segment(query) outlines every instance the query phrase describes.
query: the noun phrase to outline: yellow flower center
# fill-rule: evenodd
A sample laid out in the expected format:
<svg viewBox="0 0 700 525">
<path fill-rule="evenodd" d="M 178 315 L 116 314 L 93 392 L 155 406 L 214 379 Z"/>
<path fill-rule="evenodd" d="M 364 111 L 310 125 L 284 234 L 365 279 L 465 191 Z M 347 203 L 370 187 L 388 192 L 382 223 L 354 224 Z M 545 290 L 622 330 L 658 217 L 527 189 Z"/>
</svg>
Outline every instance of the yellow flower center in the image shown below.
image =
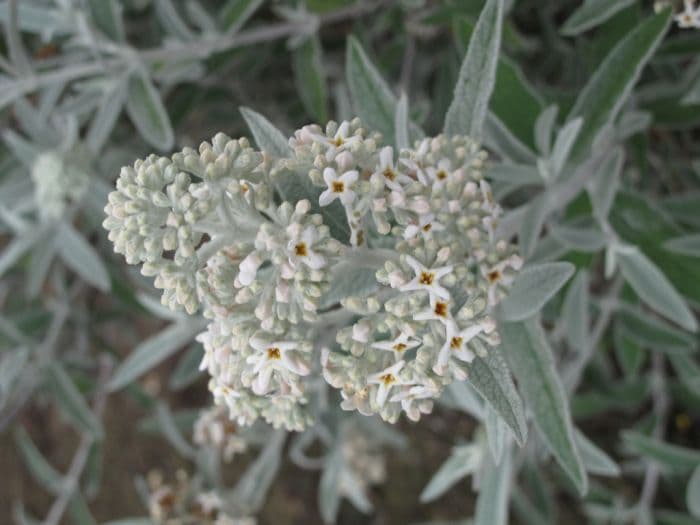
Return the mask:
<svg viewBox="0 0 700 525">
<path fill-rule="evenodd" d="M 434 280 L 435 274 L 431 272 L 421 272 L 419 279 L 420 284 L 428 286 L 432 285 Z"/>
<path fill-rule="evenodd" d="M 341 181 L 334 181 L 332 184 L 332 191 L 336 193 L 343 193 L 345 189 L 345 184 Z"/>
<path fill-rule="evenodd" d="M 407 345 L 403 343 L 395 343 L 397 344 L 393 345 L 393 349 L 398 352 L 402 352 L 406 350 L 407 349 Z"/>
<path fill-rule="evenodd" d="M 458 336 L 456 336 L 451 339 L 450 346 L 453 350 L 456 350 L 462 347 L 463 342 L 463 338 Z"/>
<path fill-rule="evenodd" d="M 396 379 L 394 375 L 390 373 L 388 373 L 383 375 L 379 378 L 382 383 L 386 386 L 389 386 L 395 383 Z"/>
<path fill-rule="evenodd" d="M 271 347 L 267 349 L 267 358 L 270 360 L 277 360 L 281 359 L 281 352 L 279 348 L 277 347 Z"/>
<path fill-rule="evenodd" d="M 494 283 L 500 280 L 501 276 L 501 275 L 500 271 L 496 270 L 490 271 L 487 275 L 488 280 L 492 283 Z"/>
<path fill-rule="evenodd" d="M 442 317 L 447 317 L 448 311 L 448 304 L 445 302 L 436 302 L 434 310 L 434 312 L 437 316 Z"/>
<path fill-rule="evenodd" d="M 388 167 L 383 171 L 383 176 L 387 179 L 391 181 L 394 181 L 396 177 L 396 173 L 392 168 Z"/>
<path fill-rule="evenodd" d="M 446 171 L 444 170 L 439 170 L 436 174 L 436 178 L 441 181 L 446 179 L 448 175 Z"/>
<path fill-rule="evenodd" d="M 304 257 L 308 255 L 307 245 L 303 242 L 297 243 L 294 248 L 296 256 L 300 257 Z"/>
<path fill-rule="evenodd" d="M 332 142 L 334 146 L 339 147 L 343 145 L 345 141 L 344 140 L 342 137 L 336 137 Z"/>
</svg>

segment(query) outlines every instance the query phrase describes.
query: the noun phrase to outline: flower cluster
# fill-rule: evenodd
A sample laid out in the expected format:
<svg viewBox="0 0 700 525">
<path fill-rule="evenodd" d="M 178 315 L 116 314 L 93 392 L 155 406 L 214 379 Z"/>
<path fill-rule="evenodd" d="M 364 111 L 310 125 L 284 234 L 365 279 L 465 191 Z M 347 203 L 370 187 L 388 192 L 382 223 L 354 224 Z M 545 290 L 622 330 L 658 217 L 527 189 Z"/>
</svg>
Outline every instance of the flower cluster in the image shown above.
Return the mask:
<svg viewBox="0 0 700 525">
<path fill-rule="evenodd" d="M 163 289 L 163 303 L 193 313 L 199 309 L 210 322 L 206 331 L 198 337 L 206 352 L 201 366 L 211 374 L 210 388 L 217 404 L 228 408 L 230 417 L 243 426 L 261 417 L 275 426 L 300 431 L 311 421 L 310 399 L 319 392 L 320 378 L 340 391 L 343 408 L 380 416 L 393 423 L 402 411 L 413 421 L 428 412 L 446 384 L 466 378 L 471 360 L 500 342 L 491 311 L 505 293 L 522 263 L 512 245 L 497 239 L 495 231 L 500 211 L 482 174 L 486 155 L 473 140 L 462 136 L 426 138 L 401 151 L 382 145 L 380 134 L 365 131 L 358 119 L 348 122 L 304 126 L 291 137 L 289 155 L 278 159 L 252 149 L 245 139 L 233 140 L 220 134 L 197 150 L 187 148 L 170 159 L 152 156 L 122 171 L 116 190 L 110 195 L 105 224 L 116 251 L 124 254 L 130 263 L 143 263 L 142 273 L 155 277 L 156 286 Z"/>
<path fill-rule="evenodd" d="M 51 221 L 61 218 L 67 206 L 80 200 L 87 189 L 89 181 L 89 169 L 87 155 L 81 147 L 77 146 L 67 152 L 63 152 L 56 150 L 47 150 L 37 156 L 32 166 L 31 175 L 34 185 L 34 195 L 42 220 Z"/>
<path fill-rule="evenodd" d="M 151 522 L 157 525 L 255 525 L 257 521 L 250 517 L 235 517 L 231 511 L 226 508 L 222 499 L 215 491 L 203 491 L 198 480 L 190 478 L 184 471 L 178 471 L 176 484 L 165 483 L 160 472 L 154 471 L 149 473 L 148 480 L 149 496 L 148 503 Z"/>
</svg>

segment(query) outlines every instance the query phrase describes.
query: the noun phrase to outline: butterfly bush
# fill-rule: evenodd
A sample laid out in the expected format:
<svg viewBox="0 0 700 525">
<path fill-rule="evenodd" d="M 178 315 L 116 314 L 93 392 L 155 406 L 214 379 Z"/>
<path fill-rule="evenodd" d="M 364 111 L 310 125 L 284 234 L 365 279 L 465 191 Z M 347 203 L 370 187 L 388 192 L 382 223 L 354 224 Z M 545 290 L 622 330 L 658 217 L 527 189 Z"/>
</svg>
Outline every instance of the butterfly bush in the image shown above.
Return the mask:
<svg viewBox="0 0 700 525">
<path fill-rule="evenodd" d="M 313 422 L 313 400 L 322 394 L 324 382 L 340 391 L 341 407 L 395 422 L 402 412 L 414 422 L 430 410 L 446 385 L 466 377 L 475 355 L 485 356 L 500 340 L 492 312 L 523 264 L 513 245 L 497 238 L 496 229 L 501 210 L 482 174 L 487 155 L 470 137 L 441 135 L 417 140 L 412 148 L 399 149 L 383 145 L 381 134 L 363 128 L 358 118 L 348 122 L 304 126 L 291 136 L 287 155 L 278 157 L 254 149 L 245 138 L 232 139 L 220 133 L 197 149 L 187 148 L 169 158 L 150 156 L 121 171 L 116 190 L 110 194 L 104 223 L 115 250 L 155 280 L 165 306 L 192 314 L 199 312 L 209 321 L 206 330 L 197 337 L 206 350 L 200 367 L 211 375 L 209 386 L 217 406 L 227 407 L 230 419 L 245 426 L 261 418 L 277 427 L 300 431 Z M 224 426 L 207 439 L 225 442 Z"/>
</svg>

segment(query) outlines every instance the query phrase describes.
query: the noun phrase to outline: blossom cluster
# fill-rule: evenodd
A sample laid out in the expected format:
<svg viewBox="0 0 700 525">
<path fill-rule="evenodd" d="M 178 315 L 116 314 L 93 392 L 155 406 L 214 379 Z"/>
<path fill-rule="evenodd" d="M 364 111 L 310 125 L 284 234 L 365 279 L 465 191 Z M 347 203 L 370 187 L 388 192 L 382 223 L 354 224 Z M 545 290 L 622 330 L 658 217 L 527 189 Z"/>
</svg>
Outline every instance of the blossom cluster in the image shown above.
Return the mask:
<svg viewBox="0 0 700 525">
<path fill-rule="evenodd" d="M 473 140 L 459 135 L 418 139 L 413 147 L 397 151 L 355 121 L 304 126 L 289 139 L 289 154 L 280 159 L 253 149 L 246 139 L 232 140 L 221 133 L 197 150 L 187 148 L 169 158 L 152 156 L 123 169 L 106 208 L 109 238 L 130 263 L 142 263 L 142 274 L 155 277 L 155 285 L 163 290 L 163 304 L 193 313 L 199 310 L 210 322 L 198 339 L 206 349 L 202 365 L 211 376 L 210 387 L 217 405 L 228 407 L 229 417 L 242 426 L 261 417 L 276 427 L 300 431 L 313 420 L 313 401 L 328 383 L 340 391 L 342 408 L 395 421 L 403 411 L 413 421 L 432 409 L 432 403 L 445 386 L 468 375 L 470 361 L 500 343 L 492 313 L 523 263 L 512 245 L 495 236 L 500 210 L 482 174 L 486 155 Z"/>
</svg>

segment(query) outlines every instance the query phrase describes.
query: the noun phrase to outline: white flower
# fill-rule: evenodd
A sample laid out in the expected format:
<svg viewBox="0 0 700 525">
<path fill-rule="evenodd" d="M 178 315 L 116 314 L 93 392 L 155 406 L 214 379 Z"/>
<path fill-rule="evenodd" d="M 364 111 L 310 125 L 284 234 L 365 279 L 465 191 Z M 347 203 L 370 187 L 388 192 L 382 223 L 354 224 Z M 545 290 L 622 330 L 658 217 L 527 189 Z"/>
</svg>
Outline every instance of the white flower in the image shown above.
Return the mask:
<svg viewBox="0 0 700 525">
<path fill-rule="evenodd" d="M 500 298 L 498 295 L 499 287 L 503 286 L 507 287 L 511 285 L 515 278 L 515 275 L 507 275 L 504 273 L 506 268 L 510 267 L 517 271 L 522 267 L 523 261 L 518 255 L 515 254 L 491 267 L 481 266 L 481 272 L 488 282 L 488 301 L 490 306 L 494 306 L 499 302 Z"/>
<path fill-rule="evenodd" d="M 375 172 L 373 173 L 372 178 L 376 180 L 380 180 L 384 185 L 394 191 L 403 192 L 403 188 L 402 183 L 407 184 L 413 181 L 410 177 L 399 172 L 397 167 L 393 161 L 393 149 L 390 145 L 380 149 L 379 158 L 379 164 Z"/>
<path fill-rule="evenodd" d="M 302 263 L 312 269 L 317 270 L 325 266 L 326 262 L 325 258 L 313 250 L 313 247 L 318 240 L 318 234 L 315 227 L 308 226 L 302 230 L 300 224 L 294 224 L 287 228 L 291 235 L 287 247 L 288 256 L 290 265 L 295 268 Z"/>
<path fill-rule="evenodd" d="M 260 267 L 263 261 L 257 253 L 253 252 L 242 260 L 239 267 L 238 281 L 244 286 L 250 285 L 256 278 L 258 268 Z"/>
<path fill-rule="evenodd" d="M 337 197 L 345 207 L 352 203 L 355 198 L 355 192 L 351 190 L 351 186 L 357 181 L 359 174 L 356 170 L 347 171 L 340 176 L 337 175 L 336 170 L 330 167 L 326 167 L 323 172 L 323 178 L 328 188 L 319 196 L 319 202 L 320 206 L 326 206 L 333 202 Z"/>
<path fill-rule="evenodd" d="M 394 339 L 390 341 L 383 341 L 371 344 L 372 347 L 381 350 L 393 352 L 397 359 L 399 359 L 404 355 L 406 351 L 421 345 L 420 341 L 412 340 L 411 339 L 408 334 L 402 332 Z"/>
<path fill-rule="evenodd" d="M 432 402 L 428 403 L 417 403 L 429 399 L 438 398 L 439 392 L 433 385 L 414 385 L 400 391 L 400 392 L 391 397 L 390 402 L 400 402 L 403 410 L 411 421 L 419 421 L 421 413 L 428 413 L 432 408 Z"/>
<path fill-rule="evenodd" d="M 405 365 L 405 361 L 401 360 L 389 367 L 377 373 L 370 375 L 367 379 L 367 384 L 374 384 L 378 385 L 376 396 L 376 402 L 378 406 L 382 407 L 385 403 L 388 397 L 390 391 L 393 386 L 397 386 L 404 383 L 399 380 L 398 374 Z"/>
<path fill-rule="evenodd" d="M 439 375 L 443 375 L 445 371 L 450 358 L 453 355 L 462 361 L 469 363 L 474 359 L 475 355 L 472 351 L 467 348 L 467 343 L 476 336 L 483 331 L 483 327 L 478 324 L 472 325 L 461 331 L 458 330 L 458 326 L 453 322 L 448 322 L 445 326 L 445 342 L 440 351 L 438 357 L 437 362 L 433 368 L 434 372 Z"/>
<path fill-rule="evenodd" d="M 415 274 L 415 278 L 403 285 L 398 289 L 403 292 L 421 290 L 429 292 L 431 298 L 436 297 L 447 301 L 450 297 L 448 290 L 439 285 L 439 280 L 446 275 L 451 273 L 453 269 L 452 265 L 431 269 L 427 268 L 411 256 L 406 256 L 406 262 L 413 270 Z"/>
<path fill-rule="evenodd" d="M 680 28 L 700 28 L 700 7 L 695 7 L 695 0 L 684 0 L 684 10 L 673 17 Z"/>
<path fill-rule="evenodd" d="M 362 140 L 360 136 L 354 135 L 349 135 L 350 131 L 350 122 L 344 121 L 339 125 L 335 134 L 332 139 L 325 136 L 321 137 L 324 142 L 332 147 L 336 151 L 350 149 Z"/>
<path fill-rule="evenodd" d="M 446 324 L 452 320 L 451 311 L 451 306 L 448 301 L 444 301 L 432 296 L 430 298 L 430 304 L 428 309 L 414 314 L 413 319 L 417 321 L 427 321 L 436 320 Z"/>
<path fill-rule="evenodd" d="M 433 213 L 420 215 L 417 224 L 409 224 L 405 229 L 403 235 L 404 239 L 410 239 L 421 233 L 426 237 L 436 231 L 441 231 L 445 229 L 443 225 L 436 221 Z"/>
<path fill-rule="evenodd" d="M 429 179 L 420 181 L 425 185 L 431 184 L 437 188 L 441 188 L 449 179 L 452 171 L 449 159 L 441 159 L 436 166 L 429 166 L 425 168 L 425 173 Z"/>
<path fill-rule="evenodd" d="M 310 371 L 308 365 L 292 353 L 298 346 L 296 342 L 279 341 L 270 343 L 261 339 L 253 337 L 248 344 L 259 352 L 248 357 L 246 362 L 253 365 L 253 372 L 257 375 L 252 383 L 253 392 L 258 395 L 264 395 L 269 391 L 272 375 L 275 371 L 280 372 L 283 377 L 289 372 L 301 376 L 307 375 Z"/>
</svg>

